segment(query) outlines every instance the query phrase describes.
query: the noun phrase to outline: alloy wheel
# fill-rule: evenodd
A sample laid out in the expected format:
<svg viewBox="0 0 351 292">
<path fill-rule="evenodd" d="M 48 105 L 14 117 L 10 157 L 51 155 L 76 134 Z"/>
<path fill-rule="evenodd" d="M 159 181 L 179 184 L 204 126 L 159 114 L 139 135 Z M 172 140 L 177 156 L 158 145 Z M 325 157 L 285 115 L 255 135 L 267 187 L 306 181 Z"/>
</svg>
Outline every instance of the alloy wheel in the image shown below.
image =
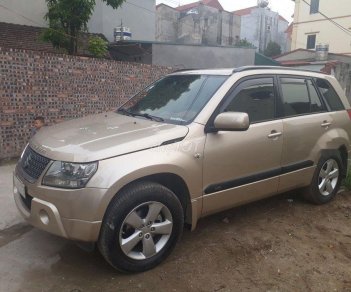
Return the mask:
<svg viewBox="0 0 351 292">
<path fill-rule="evenodd" d="M 122 224 L 119 234 L 119 241 L 120 247 L 124 254 L 130 258 L 136 260 L 143 260 L 151 257 L 157 254 L 167 243 L 171 235 L 173 226 L 172 214 L 166 206 L 159 202 L 145 202 L 135 208 L 127 215 Z"/>
<path fill-rule="evenodd" d="M 318 186 L 320 193 L 324 196 L 330 196 L 333 192 L 335 189 L 339 179 L 339 173 L 340 173 L 338 164 L 336 160 L 332 159 L 328 159 L 323 165 L 320 171 L 318 179 Z"/>
</svg>

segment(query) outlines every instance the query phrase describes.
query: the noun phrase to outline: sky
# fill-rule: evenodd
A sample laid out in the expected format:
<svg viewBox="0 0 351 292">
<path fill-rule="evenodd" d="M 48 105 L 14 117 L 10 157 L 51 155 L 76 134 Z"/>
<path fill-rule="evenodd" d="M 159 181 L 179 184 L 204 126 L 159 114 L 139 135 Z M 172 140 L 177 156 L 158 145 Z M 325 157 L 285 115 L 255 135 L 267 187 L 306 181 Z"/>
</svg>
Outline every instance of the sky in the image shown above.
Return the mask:
<svg viewBox="0 0 351 292">
<path fill-rule="evenodd" d="M 294 12 L 294 7 L 295 3 L 291 0 L 270 0 L 269 6 L 272 10 L 277 12 L 290 22 L 292 21 L 292 16 Z M 245 8 L 250 7 L 257 5 L 257 0 L 219 0 L 224 9 L 228 11 L 232 11 Z M 156 3 L 157 4 L 163 3 L 176 8 L 179 4 L 182 5 L 199 1 L 197 0 L 157 0 Z"/>
</svg>

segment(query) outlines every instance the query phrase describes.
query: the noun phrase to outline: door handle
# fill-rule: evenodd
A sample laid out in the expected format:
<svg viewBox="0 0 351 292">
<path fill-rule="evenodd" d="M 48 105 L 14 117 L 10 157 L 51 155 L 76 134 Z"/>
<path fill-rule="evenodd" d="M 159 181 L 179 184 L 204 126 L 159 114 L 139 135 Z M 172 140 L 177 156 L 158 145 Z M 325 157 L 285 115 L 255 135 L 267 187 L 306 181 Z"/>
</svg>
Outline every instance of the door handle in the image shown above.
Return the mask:
<svg viewBox="0 0 351 292">
<path fill-rule="evenodd" d="M 282 136 L 282 132 L 278 132 L 274 130 L 271 132 L 272 133 L 268 135 L 268 138 L 271 139 L 277 138 L 281 136 Z"/>
<path fill-rule="evenodd" d="M 328 127 L 333 123 L 327 121 L 323 121 L 323 124 L 322 122 L 321 127 L 327 128 Z"/>
</svg>

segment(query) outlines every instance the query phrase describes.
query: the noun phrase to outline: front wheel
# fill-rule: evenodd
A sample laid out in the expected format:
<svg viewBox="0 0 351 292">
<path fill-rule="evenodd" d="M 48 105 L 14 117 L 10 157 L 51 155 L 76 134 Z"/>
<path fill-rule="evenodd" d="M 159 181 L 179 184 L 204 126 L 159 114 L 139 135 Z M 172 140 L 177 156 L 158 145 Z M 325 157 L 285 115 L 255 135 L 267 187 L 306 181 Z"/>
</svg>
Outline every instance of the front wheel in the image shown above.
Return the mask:
<svg viewBox="0 0 351 292">
<path fill-rule="evenodd" d="M 98 245 L 101 252 L 105 259 L 115 268 L 122 271 L 133 272 L 141 272 L 153 268 L 165 259 L 171 252 L 182 233 L 184 221 L 183 209 L 179 200 L 174 193 L 160 184 L 149 182 L 141 182 L 128 187 L 118 194 L 111 203 L 105 215 L 102 226 Z"/>
<path fill-rule="evenodd" d="M 316 171 L 313 178 L 310 186 L 304 191 L 305 198 L 312 202 L 316 204 L 322 204 L 326 203 L 330 201 L 334 198 L 338 191 L 340 187 L 342 174 L 341 161 L 337 154 L 332 156 L 322 157 L 317 166 Z"/>
</svg>

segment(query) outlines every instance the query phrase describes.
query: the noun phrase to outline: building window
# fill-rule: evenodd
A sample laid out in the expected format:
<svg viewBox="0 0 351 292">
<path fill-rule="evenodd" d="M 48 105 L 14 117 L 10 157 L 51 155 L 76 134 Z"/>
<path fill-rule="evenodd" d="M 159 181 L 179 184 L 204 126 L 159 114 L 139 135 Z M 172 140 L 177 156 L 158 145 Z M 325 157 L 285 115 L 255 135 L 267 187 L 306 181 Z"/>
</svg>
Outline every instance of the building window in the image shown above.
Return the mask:
<svg viewBox="0 0 351 292">
<path fill-rule="evenodd" d="M 319 0 L 311 0 L 310 10 L 310 14 L 315 14 L 319 12 Z"/>
<path fill-rule="evenodd" d="M 308 35 L 307 38 L 307 49 L 315 49 L 316 43 L 316 35 Z"/>
</svg>

